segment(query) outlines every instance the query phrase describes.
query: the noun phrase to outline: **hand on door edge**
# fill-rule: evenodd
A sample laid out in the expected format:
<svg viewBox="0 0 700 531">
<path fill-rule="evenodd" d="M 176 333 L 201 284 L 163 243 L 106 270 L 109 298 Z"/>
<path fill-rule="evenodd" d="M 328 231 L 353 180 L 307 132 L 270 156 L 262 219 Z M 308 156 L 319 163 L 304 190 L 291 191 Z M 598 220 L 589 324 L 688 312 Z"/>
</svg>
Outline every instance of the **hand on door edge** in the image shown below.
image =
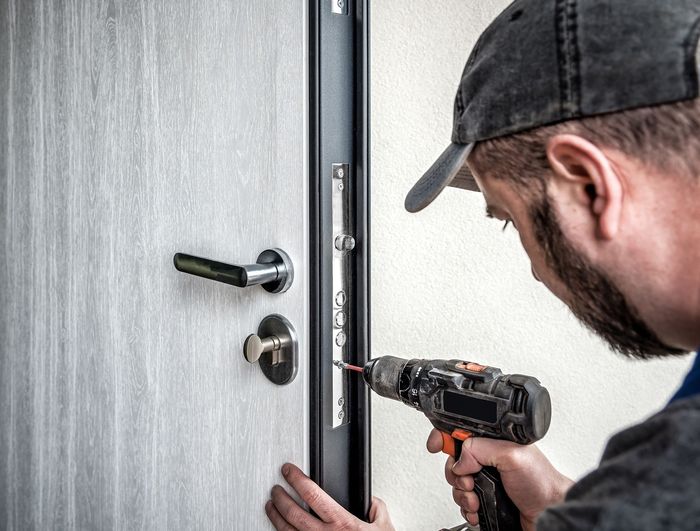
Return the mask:
<svg viewBox="0 0 700 531">
<path fill-rule="evenodd" d="M 369 513 L 370 523 L 363 522 L 347 511 L 297 467 L 289 462 L 282 466 L 282 473 L 288 483 L 318 516 L 314 516 L 299 505 L 287 492 L 281 485 L 275 485 L 271 491 L 271 499 L 267 503 L 265 507 L 266 514 L 278 531 L 310 530 L 315 531 L 350 530 L 383 531 L 395 531 L 390 519 L 385 503 L 378 498 L 373 497 Z"/>
</svg>

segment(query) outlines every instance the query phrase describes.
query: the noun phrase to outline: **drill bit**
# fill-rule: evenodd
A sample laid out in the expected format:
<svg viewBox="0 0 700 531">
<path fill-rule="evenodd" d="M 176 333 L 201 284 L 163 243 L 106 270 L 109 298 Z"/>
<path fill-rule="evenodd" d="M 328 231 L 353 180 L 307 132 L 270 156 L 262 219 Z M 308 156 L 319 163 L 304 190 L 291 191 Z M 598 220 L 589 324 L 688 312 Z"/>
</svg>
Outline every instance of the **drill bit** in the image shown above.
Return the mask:
<svg viewBox="0 0 700 531">
<path fill-rule="evenodd" d="M 339 368 L 343 370 L 349 370 L 357 372 L 363 372 L 363 368 L 358 366 L 352 365 L 349 364 L 339 360 L 334 360 L 333 363 L 335 365 Z"/>
</svg>

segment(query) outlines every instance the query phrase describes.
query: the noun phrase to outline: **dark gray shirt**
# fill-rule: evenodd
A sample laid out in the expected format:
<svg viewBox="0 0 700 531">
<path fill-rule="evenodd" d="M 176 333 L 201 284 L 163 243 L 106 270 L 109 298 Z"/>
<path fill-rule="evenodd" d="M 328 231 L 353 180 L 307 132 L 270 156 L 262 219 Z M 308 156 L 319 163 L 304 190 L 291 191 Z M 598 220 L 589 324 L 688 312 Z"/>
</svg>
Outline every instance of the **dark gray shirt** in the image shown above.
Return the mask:
<svg viewBox="0 0 700 531">
<path fill-rule="evenodd" d="M 612 437 L 607 445 L 599 467 L 576 483 L 569 491 L 564 502 L 545 511 L 537 521 L 537 531 L 581 530 L 592 531 L 661 530 L 700 531 L 700 394 L 692 397 L 675 401 L 644 422 L 623 431 Z"/>
</svg>

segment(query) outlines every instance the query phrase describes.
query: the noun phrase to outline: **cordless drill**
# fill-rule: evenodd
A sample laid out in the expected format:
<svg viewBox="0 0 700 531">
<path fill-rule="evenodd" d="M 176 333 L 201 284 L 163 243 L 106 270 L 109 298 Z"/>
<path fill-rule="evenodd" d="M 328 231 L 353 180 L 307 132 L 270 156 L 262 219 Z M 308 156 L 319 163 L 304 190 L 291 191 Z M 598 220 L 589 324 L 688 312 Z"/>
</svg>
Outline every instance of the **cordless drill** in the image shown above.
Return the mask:
<svg viewBox="0 0 700 531">
<path fill-rule="evenodd" d="M 459 460 L 463 442 L 474 435 L 529 444 L 541 439 L 549 428 L 551 416 L 551 404 L 548 391 L 533 377 L 515 374 L 506 376 L 499 369 L 461 360 L 408 360 L 392 356 L 384 356 L 369 361 L 362 369 L 339 362 L 338 366 L 345 369 L 361 370 L 365 383 L 379 395 L 400 401 L 422 412 L 442 434 L 444 452 Z M 503 487 L 500 476 L 495 467 L 485 467 L 474 477 L 475 491 L 479 499 L 478 517 L 481 531 L 500 531 L 521 530 L 519 511 L 507 495 Z"/>
</svg>

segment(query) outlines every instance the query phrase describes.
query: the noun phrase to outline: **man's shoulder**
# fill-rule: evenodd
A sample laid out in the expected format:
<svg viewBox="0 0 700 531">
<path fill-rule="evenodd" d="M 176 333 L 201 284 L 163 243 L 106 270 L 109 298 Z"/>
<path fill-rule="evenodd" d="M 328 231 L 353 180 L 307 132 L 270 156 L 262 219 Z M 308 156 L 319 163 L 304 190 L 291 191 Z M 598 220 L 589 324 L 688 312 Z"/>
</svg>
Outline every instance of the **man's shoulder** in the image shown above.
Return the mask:
<svg viewBox="0 0 700 531">
<path fill-rule="evenodd" d="M 570 490 L 564 503 L 545 512 L 538 523 L 538 530 L 569 529 L 623 530 L 694 529 L 700 528 L 700 500 L 697 496 L 700 487 L 700 394 L 674 402 L 645 421 L 622 431 L 611 438 L 605 450 L 599 467 L 576 483 Z"/>
<path fill-rule="evenodd" d="M 695 396 L 675 401 L 643 422 L 626 429 L 613 436 L 608 443 L 602 458 L 601 465 L 618 458 L 626 459 L 630 454 L 638 454 L 651 461 L 656 461 L 656 454 L 648 452 L 670 452 L 674 454 L 689 452 L 697 457 L 700 456 L 700 447 L 697 443 L 700 432 L 700 394 Z"/>
</svg>

